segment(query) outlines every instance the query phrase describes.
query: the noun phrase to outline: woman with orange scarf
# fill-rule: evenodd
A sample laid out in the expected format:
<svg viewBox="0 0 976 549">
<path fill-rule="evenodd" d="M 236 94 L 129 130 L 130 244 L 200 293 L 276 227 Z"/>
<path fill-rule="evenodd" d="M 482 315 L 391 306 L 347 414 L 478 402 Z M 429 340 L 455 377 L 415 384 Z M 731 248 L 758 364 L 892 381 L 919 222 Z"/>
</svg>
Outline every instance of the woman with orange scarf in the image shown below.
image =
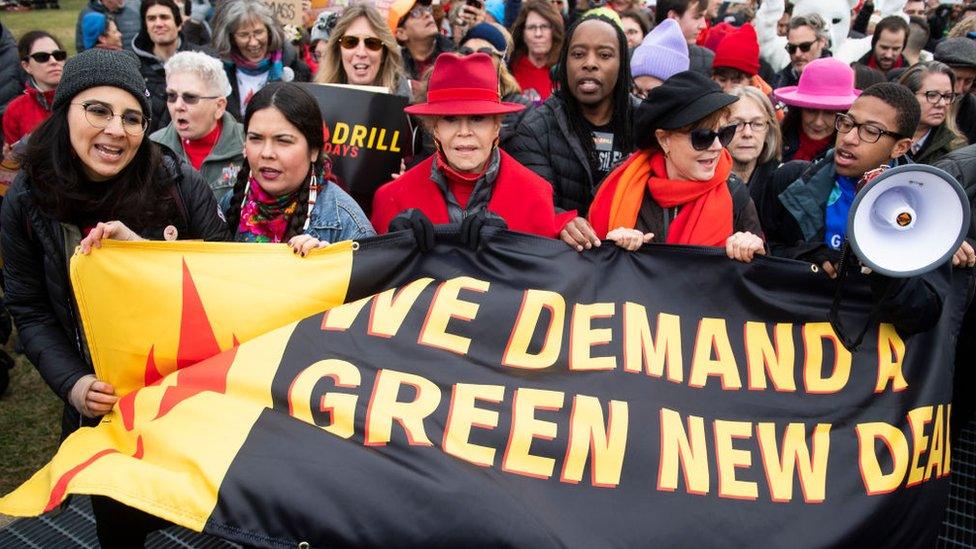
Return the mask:
<svg viewBox="0 0 976 549">
<path fill-rule="evenodd" d="M 736 97 L 723 93 L 717 84 L 696 72 L 686 71 L 673 76 L 651 92 L 638 109 L 635 121 L 635 131 L 639 150 L 606 177 L 590 208 L 589 220 L 597 237 L 614 241 L 617 245 L 633 251 L 648 242 L 725 247 L 730 258 L 749 263 L 756 254 L 765 254 L 758 216 L 746 186 L 732 171 L 732 158 L 725 148 L 735 135 L 736 125 L 723 125 L 729 116 L 728 105 L 736 101 Z"/>
</svg>

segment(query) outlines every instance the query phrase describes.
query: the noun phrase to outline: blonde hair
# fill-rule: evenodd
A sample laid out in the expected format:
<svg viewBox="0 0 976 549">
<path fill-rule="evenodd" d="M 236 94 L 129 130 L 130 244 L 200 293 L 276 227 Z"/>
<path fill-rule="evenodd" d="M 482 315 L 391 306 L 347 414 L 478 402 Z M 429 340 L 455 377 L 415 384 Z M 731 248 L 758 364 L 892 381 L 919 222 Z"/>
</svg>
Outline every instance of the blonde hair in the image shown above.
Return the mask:
<svg viewBox="0 0 976 549">
<path fill-rule="evenodd" d="M 774 108 L 768 97 L 757 88 L 750 86 L 735 87 L 727 93 L 740 98 L 740 100 L 749 99 L 759 106 L 764 113 L 767 125 L 767 130 L 762 150 L 757 160 L 757 164 L 763 164 L 774 160 L 778 161 L 781 159 L 782 137 L 780 125 Z M 729 107 L 734 109 L 734 104 Z"/>
<path fill-rule="evenodd" d="M 381 67 L 377 75 L 378 84 L 387 87 L 391 92 L 395 92 L 401 80 L 403 63 L 400 48 L 379 12 L 370 4 L 358 4 L 347 7 L 337 22 L 328 39 L 326 55 L 315 78 L 316 83 L 349 83 L 341 60 L 340 47 L 340 40 L 357 19 L 364 18 L 382 43 L 384 48 Z"/>
<path fill-rule="evenodd" d="M 969 32 L 976 31 L 976 17 L 967 17 L 951 28 L 947 35 L 948 38 L 957 37 L 966 37 Z"/>
</svg>

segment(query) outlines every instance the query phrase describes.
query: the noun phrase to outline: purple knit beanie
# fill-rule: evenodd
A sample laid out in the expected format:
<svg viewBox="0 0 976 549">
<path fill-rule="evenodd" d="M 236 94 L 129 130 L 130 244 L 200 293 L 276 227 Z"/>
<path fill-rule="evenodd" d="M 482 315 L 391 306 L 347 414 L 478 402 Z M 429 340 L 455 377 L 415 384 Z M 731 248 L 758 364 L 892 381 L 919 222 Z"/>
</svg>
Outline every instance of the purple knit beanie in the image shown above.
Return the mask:
<svg viewBox="0 0 976 549">
<path fill-rule="evenodd" d="M 631 73 L 634 78 L 641 76 L 652 76 L 663 81 L 678 73 L 689 69 L 688 47 L 682 32 L 676 20 L 668 18 L 657 25 L 634 50 L 631 59 Z"/>
</svg>

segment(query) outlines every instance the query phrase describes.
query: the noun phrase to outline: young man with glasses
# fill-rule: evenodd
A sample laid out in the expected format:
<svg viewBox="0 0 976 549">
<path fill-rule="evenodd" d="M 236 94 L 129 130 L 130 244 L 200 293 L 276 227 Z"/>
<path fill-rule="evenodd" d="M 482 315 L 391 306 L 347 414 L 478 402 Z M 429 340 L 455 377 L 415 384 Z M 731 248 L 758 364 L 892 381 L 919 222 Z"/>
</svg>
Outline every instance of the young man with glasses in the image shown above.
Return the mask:
<svg viewBox="0 0 976 549">
<path fill-rule="evenodd" d="M 191 51 L 205 51 L 201 48 L 184 39 L 179 30 L 182 23 L 182 18 L 179 8 L 173 0 L 143 0 L 140 9 L 142 28 L 134 40 L 131 47 L 138 57 L 140 64 L 140 71 L 146 81 L 146 86 L 150 93 L 152 125 L 149 131 L 154 131 L 166 126 L 170 119 L 165 100 L 166 76 L 164 65 L 176 52 Z"/>
<path fill-rule="evenodd" d="M 420 81 L 428 68 L 432 66 L 438 55 L 455 50 L 453 41 L 441 34 L 435 21 L 430 0 L 397 0 L 389 7 L 388 22 L 396 40 L 400 43 L 405 72 L 411 80 Z"/>
<path fill-rule="evenodd" d="M 226 97 L 231 92 L 230 84 L 219 60 L 199 52 L 179 52 L 166 62 L 166 98 L 171 121 L 168 125 L 152 134 L 149 138 L 189 163 L 202 175 L 218 201 L 233 188 L 239 170 L 244 160 L 243 149 L 244 138 L 243 127 L 226 109 L 227 103 Z"/>
<path fill-rule="evenodd" d="M 910 162 L 905 155 L 909 150 L 920 116 L 920 107 L 914 95 L 906 87 L 893 83 L 880 83 L 867 88 L 854 102 L 847 112 L 836 114 L 835 125 L 837 132 L 833 148 L 824 159 L 814 163 L 806 161 L 791 161 L 781 166 L 766 183 L 768 202 L 772 205 L 763 216 L 763 227 L 774 255 L 809 261 L 821 266 L 829 273 L 833 272 L 831 265 L 838 260 L 844 243 L 847 215 L 859 181 L 865 173 L 883 165 L 893 166 Z"/>
<path fill-rule="evenodd" d="M 798 85 L 800 76 L 808 63 L 822 57 L 829 57 L 828 40 L 829 36 L 825 22 L 821 16 L 817 14 L 794 16 L 790 20 L 788 30 L 786 35 L 787 39 L 786 50 L 790 57 L 790 63 L 779 73 L 771 84 L 775 88 Z"/>
<path fill-rule="evenodd" d="M 832 278 L 836 277 L 845 240 L 848 215 L 860 181 L 869 172 L 883 166 L 894 166 L 909 163 L 907 153 L 920 118 L 920 107 L 913 93 L 902 85 L 886 82 L 873 85 L 864 90 L 847 111 L 836 116 L 835 125 L 837 132 L 834 148 L 819 162 L 793 161 L 782 165 L 765 184 L 764 199 L 766 206 L 760 214 L 767 242 L 773 255 L 811 262 Z M 871 288 L 881 314 L 880 321 L 892 323 L 903 336 L 929 329 L 941 314 L 941 298 L 922 277 L 893 279 L 871 272 Z"/>
</svg>

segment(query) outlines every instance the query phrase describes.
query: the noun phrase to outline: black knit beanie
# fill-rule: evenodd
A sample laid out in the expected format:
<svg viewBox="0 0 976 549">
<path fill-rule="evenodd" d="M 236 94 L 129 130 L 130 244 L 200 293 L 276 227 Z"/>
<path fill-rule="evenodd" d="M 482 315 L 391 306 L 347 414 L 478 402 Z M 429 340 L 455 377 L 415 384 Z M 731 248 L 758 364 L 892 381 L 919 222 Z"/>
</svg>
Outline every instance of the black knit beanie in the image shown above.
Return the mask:
<svg viewBox="0 0 976 549">
<path fill-rule="evenodd" d="M 149 93 L 139 69 L 139 63 L 133 55 L 126 52 L 94 48 L 85 51 L 71 58 L 65 63 L 61 79 L 56 89 L 52 109 L 56 109 L 61 105 L 69 101 L 82 91 L 99 86 L 107 86 L 116 87 L 129 93 L 138 100 L 146 117 L 151 115 Z"/>
</svg>

